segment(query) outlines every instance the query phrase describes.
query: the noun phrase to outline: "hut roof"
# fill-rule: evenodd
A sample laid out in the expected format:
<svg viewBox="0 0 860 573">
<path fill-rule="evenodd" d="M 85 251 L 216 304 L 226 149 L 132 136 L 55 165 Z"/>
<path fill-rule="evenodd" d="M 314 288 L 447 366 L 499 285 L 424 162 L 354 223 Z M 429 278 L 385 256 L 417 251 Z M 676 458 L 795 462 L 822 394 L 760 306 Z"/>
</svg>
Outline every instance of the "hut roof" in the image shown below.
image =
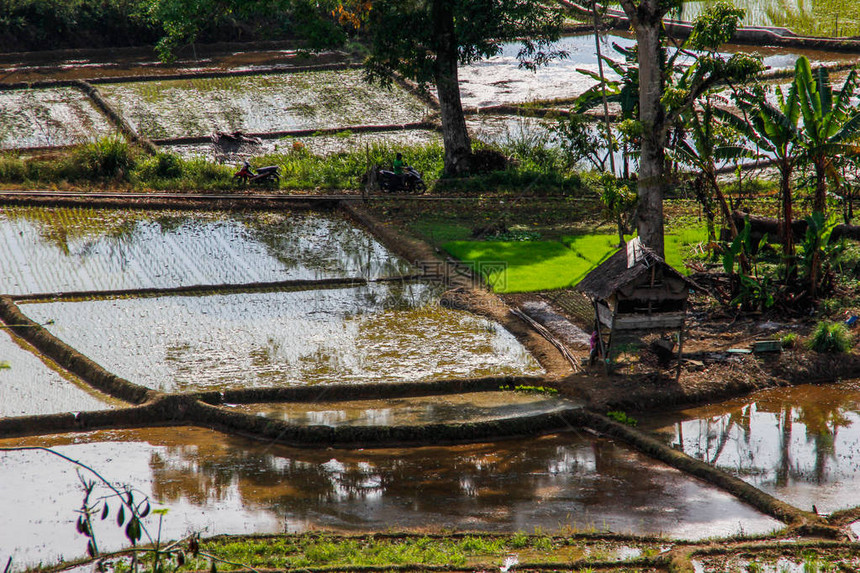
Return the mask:
<svg viewBox="0 0 860 573">
<path fill-rule="evenodd" d="M 622 248 L 597 267 L 587 274 L 575 288 L 590 297 L 604 300 L 651 268 L 656 265 L 660 266 L 664 272 L 686 283 L 692 288 L 700 288 L 696 284 L 669 265 L 658 255 L 654 251 L 640 243 L 638 237 L 627 243 L 626 248 Z"/>
</svg>

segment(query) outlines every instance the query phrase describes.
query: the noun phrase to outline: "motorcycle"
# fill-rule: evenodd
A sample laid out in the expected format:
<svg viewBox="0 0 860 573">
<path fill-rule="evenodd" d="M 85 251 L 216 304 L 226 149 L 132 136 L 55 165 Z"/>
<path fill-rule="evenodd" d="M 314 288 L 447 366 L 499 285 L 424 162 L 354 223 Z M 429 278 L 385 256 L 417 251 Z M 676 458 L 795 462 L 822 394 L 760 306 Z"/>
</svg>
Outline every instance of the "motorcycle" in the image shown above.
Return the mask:
<svg viewBox="0 0 860 573">
<path fill-rule="evenodd" d="M 280 182 L 280 167 L 276 165 L 261 167 L 255 171 L 251 166 L 248 161 L 244 161 L 242 167 L 233 176 L 234 180 L 240 179 L 243 184 L 260 181 L 261 182 L 271 180 L 275 182 L 276 184 Z"/>
<path fill-rule="evenodd" d="M 403 173 L 399 175 L 389 170 L 383 169 L 379 169 L 377 173 L 377 178 L 380 190 L 384 192 L 399 192 L 404 191 L 408 193 L 423 193 L 428 188 L 417 170 L 410 166 L 404 166 Z"/>
</svg>

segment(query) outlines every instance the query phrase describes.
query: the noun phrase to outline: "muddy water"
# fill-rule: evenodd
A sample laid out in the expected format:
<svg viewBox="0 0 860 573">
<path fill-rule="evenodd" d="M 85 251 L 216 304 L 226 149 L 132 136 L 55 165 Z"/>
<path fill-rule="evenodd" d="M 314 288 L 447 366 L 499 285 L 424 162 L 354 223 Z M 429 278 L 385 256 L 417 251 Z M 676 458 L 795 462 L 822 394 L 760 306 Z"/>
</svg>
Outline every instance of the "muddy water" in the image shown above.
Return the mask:
<svg viewBox="0 0 860 573">
<path fill-rule="evenodd" d="M 583 405 L 569 400 L 538 394 L 505 391 L 501 392 L 482 392 L 412 398 L 339 402 L 254 404 L 227 406 L 245 412 L 279 419 L 300 425 L 349 426 L 372 426 L 377 425 L 398 426 L 436 424 L 442 423 L 451 424 L 507 419 L 525 415 L 557 412 Z"/>
<path fill-rule="evenodd" d="M 261 444 L 200 429 L 166 428 L 0 442 L 0 446 L 43 444 L 97 468 L 107 479 L 127 483 L 169 510 L 165 518 L 165 536 L 175 538 L 193 530 L 209 535 L 220 533 L 300 531 L 312 528 L 366 529 L 443 528 L 498 531 L 556 531 L 566 526 L 698 537 L 731 534 L 741 527 L 748 533 L 769 531 L 780 525 L 712 488 L 607 442 L 568 434 L 526 440 L 462 446 L 370 451 L 300 450 Z M 75 511 L 81 504 L 80 486 L 73 466 L 43 452 L 0 453 L 0 480 L 4 485 L 0 513 L 20 518 L 0 520 L 0 535 L 18 565 L 84 554 L 85 543 L 74 528 Z M 115 548 L 121 541 L 111 520 L 96 524 L 106 548 Z"/>
<path fill-rule="evenodd" d="M 6 367 L 0 367 L 0 417 L 47 414 L 74 411 L 90 411 L 110 408 L 116 401 L 108 397 L 97 394 L 75 378 L 60 370 L 52 364 L 47 364 L 35 356 L 31 348 L 17 338 L 13 338 L 6 329 L 0 327 L 0 363 L 5 363 Z"/>
<path fill-rule="evenodd" d="M 837 385 L 807 386 L 763 391 L 745 398 L 683 411 L 677 417 L 645 421 L 666 442 L 681 448 L 690 455 L 726 470 L 780 499 L 806 510 L 815 505 L 819 512 L 825 513 L 860 505 L 860 384 L 855 382 Z"/>
<path fill-rule="evenodd" d="M 0 293 L 19 294 L 67 291 L 172 287 L 188 285 L 366 276 L 370 278 L 408 273 L 409 266 L 392 255 L 370 235 L 335 214 L 292 212 L 209 213 L 72 209 L 6 208 L 0 214 L 0 260 L 7 262 L 0 267 Z"/>
<path fill-rule="evenodd" d="M 91 141 L 112 132 L 112 127 L 106 119 L 79 90 L 68 88 L 54 88 L 11 91 L 0 91 L 0 150 L 14 148 L 69 145 Z"/>
<path fill-rule="evenodd" d="M 426 285 L 377 284 L 358 288 L 202 296 L 184 296 L 20 305 L 24 313 L 42 323 L 53 321 L 45 328 L 112 372 L 148 387 L 166 391 L 212 390 L 304 384 L 415 381 L 500 375 L 528 375 L 542 372 L 533 357 L 501 326 L 466 312 L 447 310 L 433 304 L 435 293 Z"/>
<path fill-rule="evenodd" d="M 318 129 L 367 124 L 398 124 L 421 121 L 427 110 L 424 103 L 395 85 L 390 90 L 365 83 L 359 70 L 274 75 L 180 80 L 103 85 L 102 92 L 124 115 L 135 128 L 150 138 L 164 138 L 208 135 L 217 131 L 254 133 L 306 129 Z"/>
</svg>

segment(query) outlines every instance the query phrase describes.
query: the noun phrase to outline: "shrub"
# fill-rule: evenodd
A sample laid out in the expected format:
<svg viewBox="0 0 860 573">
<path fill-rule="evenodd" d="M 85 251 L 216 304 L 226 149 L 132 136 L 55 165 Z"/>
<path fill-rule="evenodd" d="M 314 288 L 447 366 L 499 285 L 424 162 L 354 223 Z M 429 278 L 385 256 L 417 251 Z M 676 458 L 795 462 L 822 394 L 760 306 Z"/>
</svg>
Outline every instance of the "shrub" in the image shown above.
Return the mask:
<svg viewBox="0 0 860 573">
<path fill-rule="evenodd" d="M 9 182 L 23 182 L 26 177 L 27 168 L 24 160 L 19 157 L 8 154 L 0 157 L 0 181 Z"/>
<path fill-rule="evenodd" d="M 844 353 L 849 351 L 853 345 L 853 336 L 849 331 L 845 324 L 822 321 L 816 325 L 808 344 L 809 348 L 817 352 L 838 353 Z"/>
<path fill-rule="evenodd" d="M 113 178 L 126 178 L 129 172 L 135 163 L 132 151 L 127 141 L 120 136 L 115 135 L 102 138 L 94 142 L 86 144 L 76 150 L 72 158 L 77 169 L 72 167 L 71 171 L 77 171 L 76 175 L 81 178 L 88 179 Z"/>
<path fill-rule="evenodd" d="M 780 339 L 782 348 L 787 349 L 793 349 L 797 347 L 798 343 L 798 335 L 795 333 L 789 333 L 785 335 Z"/>
</svg>

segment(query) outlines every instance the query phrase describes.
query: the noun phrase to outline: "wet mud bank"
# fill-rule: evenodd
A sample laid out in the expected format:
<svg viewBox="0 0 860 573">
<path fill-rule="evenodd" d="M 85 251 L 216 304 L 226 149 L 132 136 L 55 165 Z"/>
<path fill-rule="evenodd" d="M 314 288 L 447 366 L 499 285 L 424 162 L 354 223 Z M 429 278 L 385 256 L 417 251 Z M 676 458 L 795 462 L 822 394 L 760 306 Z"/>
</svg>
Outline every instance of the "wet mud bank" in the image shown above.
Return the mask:
<svg viewBox="0 0 860 573">
<path fill-rule="evenodd" d="M 0 296 L 0 320 L 15 334 L 30 344 L 40 352 L 93 387 L 109 395 L 134 404 L 141 404 L 157 395 L 153 391 L 112 374 L 93 361 L 54 336 L 43 327 L 23 314 L 12 299 L 7 296 Z"/>
<path fill-rule="evenodd" d="M 580 409 L 572 408 L 566 411 L 471 423 L 397 426 L 303 426 L 286 423 L 275 419 L 235 412 L 200 402 L 195 402 L 191 414 L 197 424 L 215 430 L 299 448 L 326 446 L 340 448 L 382 448 L 433 445 L 447 445 L 526 437 L 568 430 L 572 427 L 581 426 Z"/>
<path fill-rule="evenodd" d="M 10 295 L 12 301 L 48 301 L 52 302 L 118 298 L 132 296 L 136 298 L 171 296 L 204 295 L 227 292 L 234 293 L 242 293 L 350 288 L 368 285 L 369 283 L 402 282 L 417 280 L 419 276 L 399 276 L 395 277 L 383 277 L 370 280 L 362 277 L 355 277 L 306 280 L 291 280 L 268 282 L 238 283 L 227 283 L 215 285 L 194 285 L 169 288 L 148 288 L 113 290 L 98 290 Z"/>
<path fill-rule="evenodd" d="M 133 428 L 194 425 L 193 420 L 185 420 L 193 400 L 187 397 L 175 395 L 159 397 L 143 405 L 104 411 L 74 412 L 57 414 L 0 418 L 0 438 L 13 438 L 65 433 L 79 433 L 97 430 L 119 430 Z"/>
<path fill-rule="evenodd" d="M 764 389 L 805 384 L 827 384 L 860 377 L 860 354 L 839 355 L 821 354 L 810 351 L 790 351 L 774 357 L 760 358 L 749 355 L 735 363 L 724 363 L 709 364 L 705 370 L 682 368 L 681 377 L 676 378 L 674 369 L 637 375 L 612 374 L 608 376 L 598 369 L 568 377 L 557 384 L 560 391 L 586 400 L 589 408 L 596 411 L 621 410 L 632 413 L 666 411 L 740 397 Z"/>
<path fill-rule="evenodd" d="M 343 197 L 339 196 L 308 196 L 273 193 L 269 195 L 254 194 L 252 189 L 242 192 L 242 188 L 237 188 L 238 193 L 210 194 L 121 192 L 117 193 L 33 191 L 0 192 L 0 205 L 27 207 L 59 207 L 104 208 L 148 210 L 167 209 L 175 210 L 208 211 L 276 210 L 283 209 L 311 211 L 317 210 L 328 211 L 336 209 Z"/>
<path fill-rule="evenodd" d="M 234 404 L 247 404 L 273 402 L 329 402 L 384 399 L 441 395 L 454 393 L 485 392 L 497 391 L 503 386 L 534 385 L 543 383 L 545 378 L 524 376 L 502 376 L 471 379 L 445 380 L 431 382 L 409 383 L 340 384 L 279 388 L 243 389 L 194 393 L 194 397 L 211 405 Z"/>
</svg>

